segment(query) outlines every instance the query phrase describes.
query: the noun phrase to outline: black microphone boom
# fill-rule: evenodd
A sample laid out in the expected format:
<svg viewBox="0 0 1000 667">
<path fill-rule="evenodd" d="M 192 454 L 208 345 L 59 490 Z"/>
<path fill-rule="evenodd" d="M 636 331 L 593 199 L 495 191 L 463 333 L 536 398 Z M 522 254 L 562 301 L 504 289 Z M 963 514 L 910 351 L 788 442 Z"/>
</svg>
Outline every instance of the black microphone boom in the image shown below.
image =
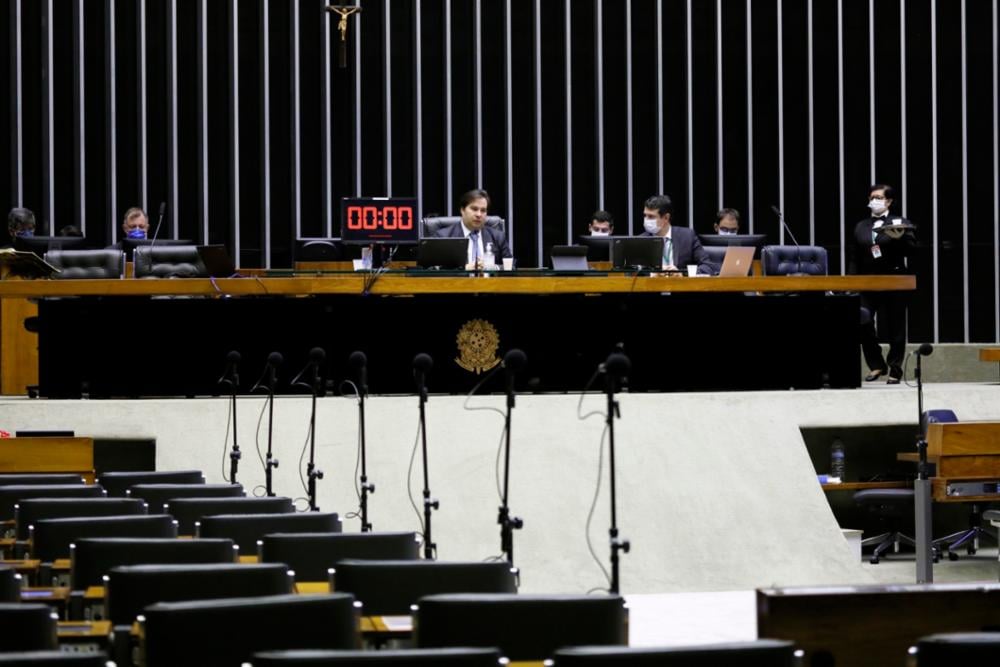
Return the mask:
<svg viewBox="0 0 1000 667">
<path fill-rule="evenodd" d="M 353 351 L 348 359 L 348 365 L 356 378 L 359 412 L 359 441 L 361 465 L 359 482 L 360 494 L 359 502 L 360 506 L 361 532 L 370 532 L 373 526 L 368 519 L 368 495 L 375 492 L 375 485 L 368 481 L 366 459 L 366 441 L 365 398 L 367 394 L 367 358 L 363 351 Z"/>
<path fill-rule="evenodd" d="M 266 495 L 270 497 L 274 496 L 272 483 L 273 469 L 279 466 L 278 460 L 273 457 L 273 418 L 274 396 L 277 367 L 283 363 L 283 356 L 276 351 L 269 354 L 266 365 L 261 377 L 251 391 L 255 391 L 258 387 L 265 386 L 269 392 L 267 402 L 269 411 L 268 426 L 268 443 L 265 464 L 265 483 Z"/>
<path fill-rule="evenodd" d="M 501 541 L 501 553 L 506 555 L 508 561 L 513 567 L 513 531 L 523 527 L 523 520 L 519 517 L 511 516 L 509 505 L 510 454 L 511 444 L 511 414 L 515 405 L 514 394 L 514 375 L 525 367 L 527 360 L 526 355 L 522 350 L 514 348 L 508 351 L 504 356 L 503 365 L 505 369 L 506 381 L 507 408 L 505 414 L 504 434 L 505 438 L 504 473 L 503 490 L 498 515 L 498 522 L 501 527 L 500 535 Z"/>
<path fill-rule="evenodd" d="M 933 345 L 929 343 L 924 343 L 919 346 L 917 352 L 918 356 L 930 356 L 933 352 Z"/>
<path fill-rule="evenodd" d="M 427 400 L 426 382 L 426 374 L 433 366 L 433 359 L 427 353 L 420 353 L 415 356 L 413 361 L 414 373 L 419 396 L 419 413 L 422 450 L 424 486 L 423 490 L 424 518 L 424 557 L 429 560 L 435 559 L 437 545 L 433 542 L 431 529 L 432 511 L 439 508 L 439 501 L 431 496 L 429 484 L 428 457 L 425 404 Z"/>
<path fill-rule="evenodd" d="M 365 353 L 361 351 L 353 351 L 348 358 L 348 365 L 357 378 L 359 394 L 367 394 L 367 359 Z"/>
<path fill-rule="evenodd" d="M 771 209 L 775 214 L 796 247 L 797 270 L 796 274 L 802 274 L 801 265 L 801 247 L 795 238 L 780 209 L 776 205 L 772 205 Z"/>
<path fill-rule="evenodd" d="M 241 452 L 238 444 L 237 433 L 237 394 L 239 387 L 238 365 L 242 358 L 238 351 L 232 350 L 227 355 L 227 365 L 223 375 L 219 380 L 217 384 L 225 384 L 230 387 L 231 417 L 232 421 L 233 441 L 230 453 L 230 473 L 229 480 L 231 484 L 237 484 L 238 465 L 241 458 Z"/>
</svg>

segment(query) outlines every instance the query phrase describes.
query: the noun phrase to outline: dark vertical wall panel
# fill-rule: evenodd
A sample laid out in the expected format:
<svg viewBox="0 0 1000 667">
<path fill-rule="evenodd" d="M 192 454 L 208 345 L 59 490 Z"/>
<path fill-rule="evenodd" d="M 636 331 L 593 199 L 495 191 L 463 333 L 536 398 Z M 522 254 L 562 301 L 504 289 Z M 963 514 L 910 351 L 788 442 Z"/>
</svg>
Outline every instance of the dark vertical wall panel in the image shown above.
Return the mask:
<svg viewBox="0 0 1000 667">
<path fill-rule="evenodd" d="M 40 231 L 85 220 L 88 236 L 98 245 L 115 241 L 124 209 L 147 202 L 152 217 L 170 191 L 170 109 L 177 106 L 177 202 L 160 234 L 238 245 L 241 265 L 288 266 L 296 236 L 319 237 L 339 232 L 339 200 L 357 190 L 372 196 L 417 194 L 425 212 L 448 212 L 464 190 L 480 185 L 491 192 L 493 212 L 513 220 L 515 254 L 523 267 L 547 261 L 547 247 L 585 230 L 590 214 L 602 203 L 616 218 L 618 233 L 639 232 L 641 201 L 661 188 L 676 200 L 676 221 L 709 232 L 718 203 L 737 208 L 775 243 L 782 237 L 769 205 L 783 201 L 789 223 L 801 243 L 811 236 L 830 251 L 832 273 L 841 272 L 842 239 L 866 213 L 864 194 L 872 179 L 900 187 L 898 209 L 919 225 L 918 284 L 909 317 L 910 340 L 997 341 L 995 118 L 995 2 L 967 2 L 964 26 L 959 3 L 924 0 L 699 1 L 651 0 L 567 2 L 524 0 L 370 0 L 348 23 L 348 67 L 340 70 L 337 18 L 324 11 L 324 0 L 271 1 L 265 32 L 262 0 L 240 1 L 234 33 L 230 2 L 205 2 L 207 39 L 201 47 L 199 2 L 177 2 L 177 95 L 171 94 L 170 3 L 131 0 L 53 1 L 51 71 L 47 55 L 47 2 L 6 0 L 0 37 L 0 87 L 9 98 L 0 111 L 0 203 L 7 209 L 22 201 L 40 215 Z M 418 192 L 417 80 L 421 89 L 422 192 Z M 269 125 L 263 125 L 265 37 L 270 90 Z M 82 7 L 83 61 L 78 68 L 76 6 Z M 809 75 L 813 77 L 813 141 L 809 132 Z M 52 83 L 52 132 L 46 121 L 48 81 Z M 294 104 L 294 61 L 299 63 L 299 104 Z M 297 224 L 295 182 L 301 183 L 301 217 Z M 843 73 L 843 132 L 837 78 Z M 22 43 L 14 49 L 19 5 Z M 83 104 L 74 103 L 81 71 Z M 235 119 L 231 107 L 233 90 L 240 91 Z M 106 60 L 108 44 L 114 48 L 113 71 Z M 968 104 L 963 112 L 963 57 Z M 113 127 L 108 120 L 112 96 L 116 105 Z M 205 100 L 199 73 L 206 62 Z M 598 72 L 598 32 L 604 39 Z M 266 217 L 265 175 L 271 214 Z M 51 178 L 46 156 L 52 144 Z"/>
</svg>

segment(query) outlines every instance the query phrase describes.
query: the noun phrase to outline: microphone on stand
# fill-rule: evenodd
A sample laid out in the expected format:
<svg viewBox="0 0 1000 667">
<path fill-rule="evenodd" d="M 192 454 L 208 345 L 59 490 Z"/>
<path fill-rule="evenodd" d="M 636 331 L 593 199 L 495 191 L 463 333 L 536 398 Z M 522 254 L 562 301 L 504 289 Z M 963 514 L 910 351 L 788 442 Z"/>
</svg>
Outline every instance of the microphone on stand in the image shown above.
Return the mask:
<svg viewBox="0 0 1000 667">
<path fill-rule="evenodd" d="M 795 274 L 789 274 L 792 275 L 804 275 L 801 269 L 801 247 L 795 238 L 780 209 L 775 205 L 771 205 L 771 209 L 775 214 L 796 247 L 797 270 Z"/>
<path fill-rule="evenodd" d="M 516 373 L 526 366 L 527 358 L 523 351 L 515 348 L 508 351 L 505 355 L 502 363 L 505 370 L 506 380 L 507 409 L 505 415 L 505 454 L 503 491 L 498 516 L 498 522 L 501 526 L 501 553 L 505 554 L 509 563 L 513 566 L 513 531 L 523 527 L 523 519 L 511 516 L 508 502 L 509 496 L 510 461 L 511 425 L 511 415 L 514 404 L 514 381 Z"/>
<path fill-rule="evenodd" d="M 915 503 L 916 579 L 916 583 L 933 583 L 933 569 L 934 551 L 932 530 L 932 483 L 928 476 L 927 443 L 923 420 L 923 392 L 921 358 L 932 354 L 934 346 L 929 343 L 922 343 L 916 351 L 916 361 L 915 376 L 917 383 L 918 411 L 918 433 L 916 437 L 919 461 L 917 479 L 914 483 Z"/>
<path fill-rule="evenodd" d="M 420 353 L 415 356 L 413 361 L 414 375 L 419 396 L 419 407 L 420 429 L 422 445 L 424 486 L 423 490 L 424 508 L 424 555 L 426 559 L 431 560 L 435 558 L 436 546 L 432 539 L 431 523 L 432 519 L 432 510 L 439 509 L 439 501 L 431 497 L 429 485 L 428 458 L 425 405 L 427 400 L 426 375 L 433 366 L 433 359 L 427 353 Z"/>
<path fill-rule="evenodd" d="M 278 467 L 279 463 L 277 459 L 273 457 L 273 420 L 274 392 L 277 379 L 276 377 L 277 367 L 283 363 L 283 356 L 278 352 L 271 352 L 268 357 L 267 363 L 261 377 L 250 392 L 252 392 L 263 386 L 268 389 L 268 406 L 269 410 L 268 427 L 268 444 L 265 462 L 265 481 L 266 495 L 270 497 L 274 496 L 272 483 L 273 469 Z"/>
<path fill-rule="evenodd" d="M 367 382 L 367 358 L 363 351 L 354 351 L 349 356 L 348 365 L 357 382 L 359 413 L 359 433 L 361 468 L 359 482 L 360 492 L 360 506 L 361 532 L 368 532 L 372 530 L 372 525 L 368 520 L 368 495 L 375 492 L 375 485 L 368 482 L 366 462 L 365 399 L 368 391 Z"/>
<path fill-rule="evenodd" d="M 154 233 L 148 247 L 148 256 L 151 269 L 153 265 L 153 259 L 152 250 L 163 222 L 166 210 L 166 202 L 160 202 L 157 225 L 154 229 Z M 135 261 L 134 256 L 133 257 L 133 261 Z"/>
<path fill-rule="evenodd" d="M 237 437 L 237 402 L 236 398 L 239 386 L 238 364 L 242 360 L 239 351 L 232 350 L 227 355 L 227 364 L 224 373 L 217 383 L 229 386 L 231 391 L 231 414 L 233 426 L 233 442 L 230 454 L 230 484 L 237 484 L 238 465 L 241 455 Z"/>
<path fill-rule="evenodd" d="M 611 525 L 609 530 L 611 553 L 611 594 L 618 594 L 620 589 L 619 551 L 630 552 L 630 542 L 626 539 L 619 538 L 617 520 L 614 421 L 616 417 L 620 418 L 619 404 L 614 395 L 619 381 L 624 379 L 631 370 L 631 363 L 628 357 L 620 352 L 612 352 L 599 368 L 605 375 L 605 390 L 607 394 L 607 414 L 606 421 L 609 438 Z"/>
<path fill-rule="evenodd" d="M 316 501 L 317 494 L 316 487 L 316 481 L 324 477 L 324 473 L 315 466 L 316 411 L 316 399 L 322 388 L 319 373 L 320 367 L 325 360 L 326 354 L 322 348 L 315 347 L 310 350 L 308 363 L 292 381 L 291 385 L 306 386 L 310 388 L 312 396 L 309 427 L 310 443 L 310 454 L 307 466 L 307 492 L 310 511 L 320 511 Z M 306 383 L 299 380 L 308 373 Z"/>
</svg>

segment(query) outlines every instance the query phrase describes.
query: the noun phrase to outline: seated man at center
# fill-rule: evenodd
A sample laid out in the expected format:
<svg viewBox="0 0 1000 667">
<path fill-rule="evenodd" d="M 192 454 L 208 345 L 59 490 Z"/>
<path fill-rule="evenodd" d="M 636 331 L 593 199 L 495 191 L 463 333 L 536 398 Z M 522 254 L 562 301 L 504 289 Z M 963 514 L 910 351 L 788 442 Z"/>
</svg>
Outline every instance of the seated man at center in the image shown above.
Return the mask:
<svg viewBox="0 0 1000 667">
<path fill-rule="evenodd" d="M 671 219 L 673 210 L 672 201 L 668 195 L 658 195 L 648 198 L 644 204 L 644 231 L 641 236 L 659 236 L 664 238 L 663 269 L 670 271 L 684 270 L 687 265 L 694 264 L 698 266 L 698 274 L 714 274 L 708 256 L 699 239 L 692 229 L 686 227 L 672 226 Z"/>
<path fill-rule="evenodd" d="M 487 247 L 491 245 L 494 256 L 498 264 L 502 258 L 513 257 L 505 235 L 501 229 L 487 226 L 486 222 L 490 200 L 488 193 L 480 188 L 463 193 L 460 203 L 461 224 L 443 228 L 437 231 L 436 236 L 459 238 L 463 236 L 469 241 L 468 254 L 468 264 L 479 268 L 483 268 L 483 260 Z"/>
</svg>

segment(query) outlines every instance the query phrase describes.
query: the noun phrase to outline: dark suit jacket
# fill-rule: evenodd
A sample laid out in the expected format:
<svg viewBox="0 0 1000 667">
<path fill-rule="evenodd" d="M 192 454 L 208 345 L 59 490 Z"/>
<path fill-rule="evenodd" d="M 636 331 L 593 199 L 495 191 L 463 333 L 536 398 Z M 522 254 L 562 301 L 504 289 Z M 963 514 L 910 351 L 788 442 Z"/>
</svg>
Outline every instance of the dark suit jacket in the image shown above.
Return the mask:
<svg viewBox="0 0 1000 667">
<path fill-rule="evenodd" d="M 848 273 L 858 275 L 879 275 L 912 273 L 912 268 L 907 267 L 905 260 L 915 253 L 916 242 L 913 230 L 906 230 L 900 239 L 892 239 L 881 231 L 877 231 L 874 243 L 879 245 L 882 257 L 876 258 L 872 256 L 871 249 L 873 243 L 872 234 L 875 218 L 869 217 L 858 222 L 854 229 L 851 241 L 848 246 Z M 890 214 L 886 219 L 896 219 L 902 217 Z"/>
<path fill-rule="evenodd" d="M 505 234 L 498 229 L 493 228 L 484 225 L 482 229 L 482 244 L 484 252 L 488 243 L 492 243 L 495 257 L 498 259 L 503 258 L 511 258 L 512 254 L 507 242 Z M 442 237 L 460 238 L 464 236 L 463 227 L 463 223 L 459 222 L 458 223 L 438 230 L 435 236 Z"/>
<path fill-rule="evenodd" d="M 696 233 L 688 227 L 682 227 L 671 225 L 671 238 L 673 249 L 673 264 L 679 269 L 684 270 L 685 265 L 698 264 L 698 273 L 711 274 L 715 273 L 709 261 L 708 255 L 702 246 Z M 656 236 L 647 232 L 643 232 L 640 236 Z"/>
</svg>

